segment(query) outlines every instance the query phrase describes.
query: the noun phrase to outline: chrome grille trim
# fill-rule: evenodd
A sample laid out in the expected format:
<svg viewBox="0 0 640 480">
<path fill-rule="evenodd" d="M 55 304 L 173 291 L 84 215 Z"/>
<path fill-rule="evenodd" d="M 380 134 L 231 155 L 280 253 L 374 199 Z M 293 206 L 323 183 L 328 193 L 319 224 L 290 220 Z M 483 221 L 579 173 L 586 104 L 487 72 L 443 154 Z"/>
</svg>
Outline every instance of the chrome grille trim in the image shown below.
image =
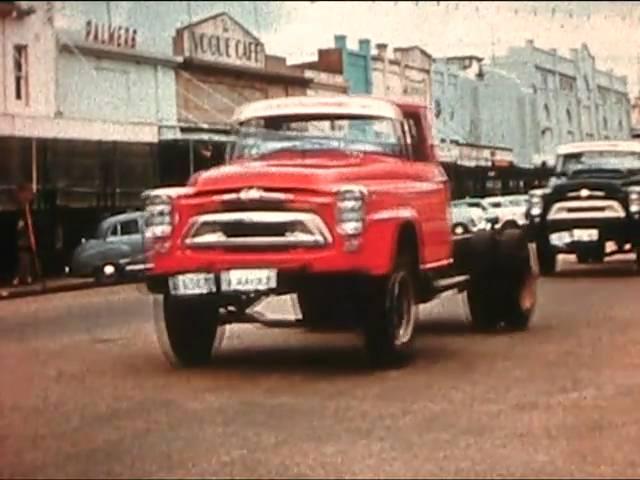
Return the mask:
<svg viewBox="0 0 640 480">
<path fill-rule="evenodd" d="M 204 214 L 193 218 L 188 227 L 184 242 L 188 247 L 215 247 L 219 248 L 230 247 L 318 247 L 327 245 L 332 242 L 332 236 L 326 225 L 320 217 L 314 213 L 291 211 L 235 211 Z M 258 228 L 263 225 L 266 229 L 280 224 L 285 231 L 285 235 L 260 235 L 227 237 L 222 231 L 198 235 L 197 232 L 202 226 L 211 225 L 215 227 L 224 228 L 225 224 L 230 225 L 239 224 L 248 225 Z M 287 225 L 296 222 L 305 227 L 305 232 L 288 231 Z"/>
<path fill-rule="evenodd" d="M 551 208 L 547 218 L 549 220 L 565 220 L 588 219 L 605 219 L 626 218 L 626 213 L 623 207 L 618 201 L 612 200 L 578 200 L 574 201 L 563 201 L 555 203 Z"/>
</svg>

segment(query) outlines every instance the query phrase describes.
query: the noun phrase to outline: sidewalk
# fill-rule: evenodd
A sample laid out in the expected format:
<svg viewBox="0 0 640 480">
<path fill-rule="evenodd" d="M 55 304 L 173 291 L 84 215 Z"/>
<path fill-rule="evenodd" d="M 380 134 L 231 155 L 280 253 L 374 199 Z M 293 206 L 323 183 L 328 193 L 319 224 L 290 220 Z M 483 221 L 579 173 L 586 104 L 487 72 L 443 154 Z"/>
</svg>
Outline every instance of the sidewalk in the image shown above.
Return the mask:
<svg viewBox="0 0 640 480">
<path fill-rule="evenodd" d="M 8 285 L 0 286 L 0 301 L 37 295 L 66 292 L 85 289 L 106 287 L 110 285 L 105 285 L 97 284 L 93 278 L 83 278 L 62 277 L 47 279 L 44 283 L 38 282 L 31 285 L 25 285 L 17 286 Z"/>
</svg>

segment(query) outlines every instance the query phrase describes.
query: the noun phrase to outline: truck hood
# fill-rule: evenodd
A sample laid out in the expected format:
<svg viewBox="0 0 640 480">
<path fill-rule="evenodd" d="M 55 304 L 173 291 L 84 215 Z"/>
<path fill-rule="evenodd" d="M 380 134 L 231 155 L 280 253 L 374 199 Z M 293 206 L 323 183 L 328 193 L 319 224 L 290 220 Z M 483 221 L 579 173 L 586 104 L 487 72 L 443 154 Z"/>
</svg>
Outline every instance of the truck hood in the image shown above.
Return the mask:
<svg viewBox="0 0 640 480">
<path fill-rule="evenodd" d="M 298 189 L 326 191 L 339 184 L 380 180 L 399 179 L 402 173 L 397 167 L 398 158 L 381 155 L 338 153 L 326 154 L 320 155 L 310 155 L 257 161 L 237 161 L 232 164 L 213 168 L 202 174 L 198 179 L 195 186 L 198 192 L 228 191 L 251 187 L 293 190 Z"/>
</svg>

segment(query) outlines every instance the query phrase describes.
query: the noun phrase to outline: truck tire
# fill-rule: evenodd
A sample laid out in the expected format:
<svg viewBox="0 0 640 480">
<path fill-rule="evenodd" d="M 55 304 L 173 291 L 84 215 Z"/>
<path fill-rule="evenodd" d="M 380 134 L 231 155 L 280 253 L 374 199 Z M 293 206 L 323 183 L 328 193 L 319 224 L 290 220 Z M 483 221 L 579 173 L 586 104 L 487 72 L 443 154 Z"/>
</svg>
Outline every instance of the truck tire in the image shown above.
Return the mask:
<svg viewBox="0 0 640 480">
<path fill-rule="evenodd" d="M 557 269 L 557 256 L 547 241 L 543 240 L 538 240 L 536 243 L 536 249 L 538 266 L 540 275 L 545 276 L 553 275 Z"/>
<path fill-rule="evenodd" d="M 537 300 L 536 279 L 532 270 L 527 238 L 519 231 L 511 230 L 502 234 L 498 241 L 498 264 L 500 279 L 500 294 L 502 298 L 500 306 L 501 319 L 507 328 L 518 331 L 527 329 Z"/>
<path fill-rule="evenodd" d="M 171 352 L 181 366 L 188 367 L 204 365 L 210 362 L 218 327 L 219 315 L 216 303 L 209 298 L 185 299 L 176 297 L 166 293 L 163 299 L 164 322 Z"/>
<path fill-rule="evenodd" d="M 474 256 L 472 260 L 467 298 L 471 315 L 472 329 L 479 331 L 494 331 L 504 326 L 512 330 L 523 330 L 527 328 L 536 302 L 535 279 L 531 266 L 527 241 L 523 232 L 512 230 L 503 232 L 498 237 L 488 232 L 480 232 L 472 238 L 471 248 Z"/>
<path fill-rule="evenodd" d="M 588 264 L 591 258 L 588 252 L 580 250 L 576 254 L 577 259 L 579 264 Z"/>
<path fill-rule="evenodd" d="M 498 291 L 495 285 L 497 280 L 496 276 L 497 270 L 495 262 L 496 252 L 496 236 L 490 232 L 477 232 L 471 239 L 469 245 L 469 282 L 467 292 L 467 299 L 471 317 L 471 325 L 474 330 L 481 331 L 490 330 L 497 327 L 499 322 L 498 313 L 499 300 Z"/>
<path fill-rule="evenodd" d="M 399 365 L 411 358 L 413 352 L 415 323 L 418 313 L 416 295 L 418 274 L 417 252 L 401 251 L 391 274 L 380 280 L 375 280 L 372 291 L 361 300 L 369 305 L 365 310 L 364 327 L 365 346 L 370 362 L 377 367 L 391 367 Z"/>
</svg>

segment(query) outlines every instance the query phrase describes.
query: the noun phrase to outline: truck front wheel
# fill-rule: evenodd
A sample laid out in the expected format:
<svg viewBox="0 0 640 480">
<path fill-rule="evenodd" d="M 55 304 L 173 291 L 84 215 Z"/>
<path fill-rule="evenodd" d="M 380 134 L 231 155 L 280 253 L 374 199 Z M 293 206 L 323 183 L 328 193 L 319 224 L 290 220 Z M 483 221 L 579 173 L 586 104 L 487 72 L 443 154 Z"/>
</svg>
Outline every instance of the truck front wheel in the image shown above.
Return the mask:
<svg viewBox="0 0 640 480">
<path fill-rule="evenodd" d="M 174 358 L 181 365 L 186 367 L 204 365 L 210 361 L 218 328 L 219 313 L 216 303 L 209 298 L 179 298 L 166 293 L 163 299 L 164 324 L 170 349 Z"/>
<path fill-rule="evenodd" d="M 398 259 L 391 274 L 380 280 L 375 280 L 371 294 L 362 300 L 369 303 L 368 313 L 364 319 L 365 346 L 369 357 L 372 363 L 377 366 L 391 366 L 408 359 L 413 349 L 414 329 L 418 311 L 418 306 L 416 298 L 417 262 L 412 255 L 402 254 Z"/>
</svg>

